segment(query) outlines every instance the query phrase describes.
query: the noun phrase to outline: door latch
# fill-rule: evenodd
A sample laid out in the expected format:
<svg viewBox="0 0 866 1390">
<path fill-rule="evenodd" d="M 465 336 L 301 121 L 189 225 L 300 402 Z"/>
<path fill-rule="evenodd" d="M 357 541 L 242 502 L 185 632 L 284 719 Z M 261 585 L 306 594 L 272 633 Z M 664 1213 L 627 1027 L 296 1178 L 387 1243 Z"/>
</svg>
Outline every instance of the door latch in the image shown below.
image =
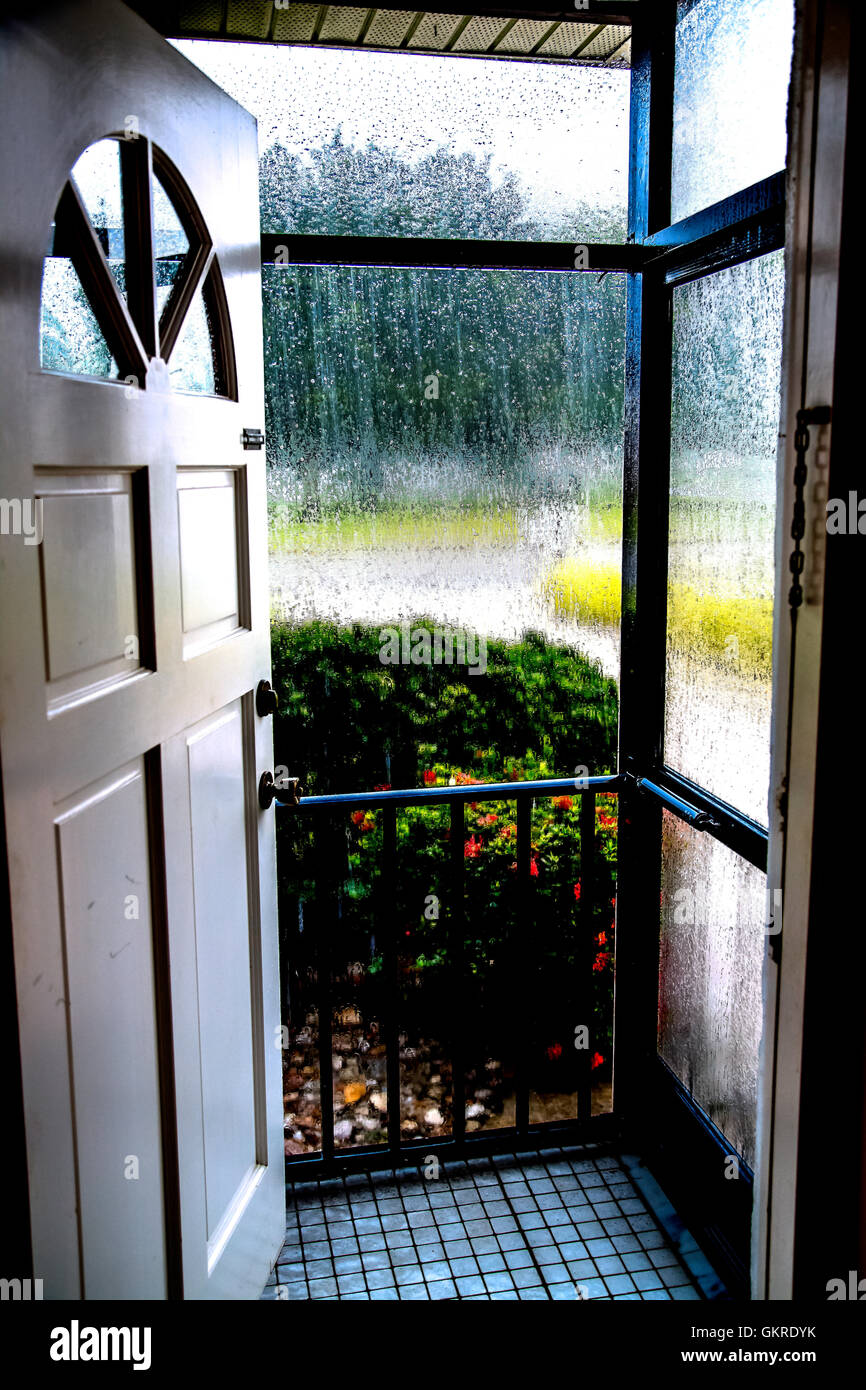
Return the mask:
<svg viewBox="0 0 866 1390">
<path fill-rule="evenodd" d="M 296 807 L 300 805 L 300 799 L 301 789 L 298 778 L 286 778 L 277 783 L 270 771 L 264 771 L 261 776 L 258 786 L 258 800 L 262 811 L 270 808 L 274 801 L 278 799 L 282 806 L 291 807 Z"/>
<path fill-rule="evenodd" d="M 245 450 L 257 450 L 262 448 L 264 443 L 264 438 L 262 430 L 258 428 L 244 428 L 242 434 L 241 439 L 242 445 Z"/>
</svg>

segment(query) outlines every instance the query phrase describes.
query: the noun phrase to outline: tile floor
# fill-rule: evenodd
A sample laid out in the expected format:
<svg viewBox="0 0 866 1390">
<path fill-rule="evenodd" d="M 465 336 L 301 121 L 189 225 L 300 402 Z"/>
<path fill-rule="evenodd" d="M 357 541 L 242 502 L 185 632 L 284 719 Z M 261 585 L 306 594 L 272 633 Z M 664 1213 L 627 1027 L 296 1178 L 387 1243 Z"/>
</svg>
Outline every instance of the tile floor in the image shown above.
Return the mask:
<svg viewBox="0 0 866 1390">
<path fill-rule="evenodd" d="M 725 1295 L 721 1283 L 647 1171 L 635 1159 L 588 1146 L 441 1163 L 439 1176 L 427 1178 L 416 1168 L 294 1184 L 290 1190 L 285 1244 L 262 1297 L 292 1300 L 569 1300 L 580 1298 L 615 1300 L 701 1300 Z"/>
</svg>

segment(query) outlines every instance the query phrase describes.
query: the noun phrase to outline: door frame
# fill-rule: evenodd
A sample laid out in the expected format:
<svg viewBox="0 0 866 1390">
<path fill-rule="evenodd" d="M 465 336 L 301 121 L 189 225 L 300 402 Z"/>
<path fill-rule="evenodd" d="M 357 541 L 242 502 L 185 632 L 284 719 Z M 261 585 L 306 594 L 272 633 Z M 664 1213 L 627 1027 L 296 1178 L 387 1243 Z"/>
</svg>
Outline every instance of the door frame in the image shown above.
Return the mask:
<svg viewBox="0 0 866 1390">
<path fill-rule="evenodd" d="M 838 794 L 838 739 L 855 733 L 860 717 L 848 656 L 851 606 L 862 580 L 862 559 L 850 537 L 827 536 L 826 500 L 863 484 L 853 416 L 855 364 L 860 353 L 854 189 L 856 123 L 848 108 L 857 98 L 853 47 L 863 23 L 848 0 L 797 0 L 798 23 L 789 125 L 788 251 L 781 445 L 779 452 L 777 570 L 787 576 L 797 492 L 795 439 L 800 411 L 830 406 L 833 423 L 810 425 L 804 490 L 804 600 L 793 625 L 780 603 L 774 633 L 774 736 L 768 882 L 782 891 L 782 952 L 765 960 L 765 1033 L 759 1105 L 758 1181 L 753 1224 L 752 1297 L 771 1301 L 827 1297 L 826 1280 L 866 1266 L 862 1226 L 864 1117 L 863 1012 L 858 990 L 864 966 L 864 946 L 855 941 L 828 962 L 827 928 L 845 913 L 853 917 L 849 876 L 862 851 L 862 812 L 853 778 Z M 829 1154 L 826 1120 L 832 1114 L 838 1134 Z M 817 1173 L 827 1173 L 829 1159 L 834 1175 L 817 1196 Z M 834 1038 L 832 1068 L 824 1059 L 828 1036 Z M 846 412 L 848 435 L 843 435 L 840 408 Z"/>
</svg>

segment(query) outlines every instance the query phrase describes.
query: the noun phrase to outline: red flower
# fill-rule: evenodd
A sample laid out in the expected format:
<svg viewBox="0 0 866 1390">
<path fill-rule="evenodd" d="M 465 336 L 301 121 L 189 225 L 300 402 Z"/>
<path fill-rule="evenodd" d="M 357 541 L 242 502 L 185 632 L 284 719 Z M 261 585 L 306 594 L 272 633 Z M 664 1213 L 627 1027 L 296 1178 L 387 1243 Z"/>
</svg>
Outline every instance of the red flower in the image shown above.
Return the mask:
<svg viewBox="0 0 866 1390">
<path fill-rule="evenodd" d="M 437 779 L 437 775 L 434 769 L 425 769 L 422 773 L 422 778 L 425 786 L 435 785 Z"/>
<path fill-rule="evenodd" d="M 377 784 L 373 787 L 375 791 L 386 791 L 392 789 L 390 784 Z"/>
<path fill-rule="evenodd" d="M 596 956 L 592 967 L 593 972 L 600 973 L 607 965 L 610 958 L 610 952 L 599 952 Z"/>
<path fill-rule="evenodd" d="M 476 858 L 481 854 L 483 846 L 482 839 L 471 836 L 464 844 L 464 858 Z"/>
<path fill-rule="evenodd" d="M 479 818 L 478 825 L 492 825 L 498 822 L 498 815 L 494 813 L 489 813 Z"/>
<path fill-rule="evenodd" d="M 505 839 L 511 838 L 516 832 L 516 827 L 513 825 L 509 825 L 501 827 L 499 834 L 500 834 L 500 838 Z"/>
<path fill-rule="evenodd" d="M 573 798 L 569 796 L 560 796 L 552 798 L 552 806 L 558 810 L 570 810 L 573 806 Z"/>
<path fill-rule="evenodd" d="M 360 827 L 366 819 L 367 812 L 361 810 L 357 810 L 351 814 L 351 820 L 355 825 Z"/>
<path fill-rule="evenodd" d="M 579 901 L 581 897 L 581 884 L 579 880 L 574 884 L 574 896 L 576 901 Z"/>
<path fill-rule="evenodd" d="M 602 946 L 606 944 L 607 940 L 607 935 L 604 930 L 597 935 L 596 939 L 596 943 Z"/>
<path fill-rule="evenodd" d="M 562 1054 L 562 1046 L 558 1042 L 554 1042 L 546 1048 L 546 1053 L 549 1060 L 554 1061 L 558 1059 Z"/>
<path fill-rule="evenodd" d="M 617 821 L 615 817 L 611 817 L 603 813 L 598 813 L 598 823 L 602 828 L 609 829 L 616 829 L 617 825 Z"/>
<path fill-rule="evenodd" d="M 538 863 L 535 857 L 532 857 L 530 863 L 530 877 L 538 877 L 539 873 Z M 517 872 L 518 868 L 517 862 L 515 861 L 510 866 L 510 872 Z"/>
<path fill-rule="evenodd" d="M 596 1051 L 593 1055 L 591 1061 L 591 1069 L 595 1069 L 603 1064 L 605 1059 L 604 1059 L 603 1055 Z"/>
</svg>

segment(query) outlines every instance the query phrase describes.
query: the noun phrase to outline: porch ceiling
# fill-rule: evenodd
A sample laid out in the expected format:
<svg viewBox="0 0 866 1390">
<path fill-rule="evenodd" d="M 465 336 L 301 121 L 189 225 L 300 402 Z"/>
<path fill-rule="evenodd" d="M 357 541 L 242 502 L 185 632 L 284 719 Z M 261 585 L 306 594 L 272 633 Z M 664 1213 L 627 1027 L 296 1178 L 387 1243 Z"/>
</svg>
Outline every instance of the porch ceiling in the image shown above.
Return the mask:
<svg viewBox="0 0 866 1390">
<path fill-rule="evenodd" d="M 586 66 L 623 68 L 630 65 L 630 26 L 627 19 L 636 0 L 619 0 L 616 5 L 592 6 L 589 11 L 531 6 L 476 6 L 471 13 L 445 11 L 443 5 L 425 9 L 386 9 L 338 4 L 280 4 L 270 0 L 178 0 L 167 3 L 133 0 L 132 7 L 166 36 L 415 53 L 443 54 L 529 60 Z"/>
</svg>

